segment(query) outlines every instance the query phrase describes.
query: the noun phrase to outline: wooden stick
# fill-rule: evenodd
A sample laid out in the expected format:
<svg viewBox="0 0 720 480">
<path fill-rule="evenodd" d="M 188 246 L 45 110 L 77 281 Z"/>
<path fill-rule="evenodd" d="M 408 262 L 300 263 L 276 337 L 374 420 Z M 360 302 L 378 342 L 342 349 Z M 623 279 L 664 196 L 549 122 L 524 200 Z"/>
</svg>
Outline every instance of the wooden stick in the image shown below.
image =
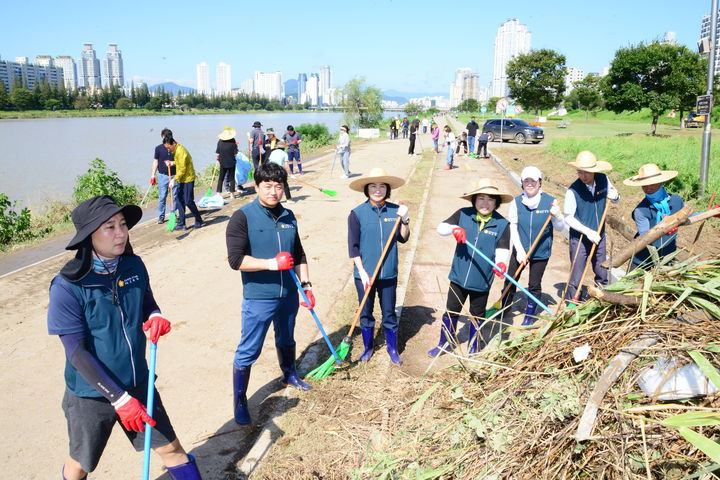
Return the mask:
<svg viewBox="0 0 720 480">
<path fill-rule="evenodd" d="M 573 302 L 577 302 L 580 296 L 584 278 L 591 262 L 597 246 L 597 244 L 593 243 L 589 254 L 582 274 L 579 281 L 575 295 L 573 298 Z M 599 234 L 602 232 L 606 217 L 609 210 L 609 206 L 606 201 L 605 209 L 601 218 L 600 223 L 596 232 Z"/>
<path fill-rule="evenodd" d="M 355 328 L 369 296 L 370 292 L 374 285 L 377 276 L 378 276 L 384 261 L 386 255 L 395 238 L 396 233 L 402 218 L 398 216 L 394 224 L 389 237 L 379 258 L 378 263 L 371 279 L 370 280 L 370 286 L 365 289 L 364 295 L 361 301 L 354 317 L 347 335 L 347 337 L 351 338 Z"/>
<path fill-rule="evenodd" d="M 640 298 L 627 295 L 609 292 L 606 291 L 593 285 L 589 285 L 587 288 L 590 295 L 595 298 L 609 303 L 626 306 L 629 305 L 636 306 L 641 304 L 641 300 Z"/>
<path fill-rule="evenodd" d="M 698 230 L 692 243 L 689 252 L 689 256 L 692 256 L 695 248 L 696 243 L 698 240 L 701 234 L 704 227 L 705 223 L 702 223 L 698 229 Z M 707 208 L 708 210 L 714 206 L 714 202 L 716 194 L 716 192 L 713 192 L 712 194 Z"/>
<path fill-rule="evenodd" d="M 321 191 L 323 190 L 322 188 L 309 182 L 302 180 L 298 178 L 291 178 L 292 180 L 306 185 L 313 188 L 317 189 Z"/>
<path fill-rule="evenodd" d="M 575 264 L 578 257 L 581 245 L 584 236 L 582 233 L 579 238 L 577 247 L 570 266 L 570 271 L 569 276 L 564 289 L 560 298 L 559 299 L 557 308 L 555 313 L 556 317 L 559 314 L 565 303 L 565 296 L 569 288 L 570 281 Z"/>
</svg>

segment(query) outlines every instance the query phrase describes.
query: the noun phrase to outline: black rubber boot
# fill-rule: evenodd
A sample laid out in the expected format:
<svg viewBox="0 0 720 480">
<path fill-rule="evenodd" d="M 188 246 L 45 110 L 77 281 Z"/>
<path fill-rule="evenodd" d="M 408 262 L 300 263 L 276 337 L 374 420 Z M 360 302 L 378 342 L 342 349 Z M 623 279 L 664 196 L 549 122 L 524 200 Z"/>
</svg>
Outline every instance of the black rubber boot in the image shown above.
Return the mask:
<svg viewBox="0 0 720 480">
<path fill-rule="evenodd" d="M 240 425 L 250 425 L 251 421 L 246 394 L 249 382 L 251 367 L 245 367 L 241 368 L 234 368 L 233 373 L 234 408 L 234 421 Z"/>
<path fill-rule="evenodd" d="M 374 352 L 374 346 L 373 342 L 374 328 L 370 327 L 371 328 L 361 328 L 361 332 L 364 346 L 364 350 L 360 358 L 361 362 L 366 362 L 370 360 Z"/>
<path fill-rule="evenodd" d="M 453 343 L 448 340 L 455 337 L 457 323 L 457 319 L 453 319 L 447 315 L 442 315 L 442 323 L 440 335 L 440 339 L 437 346 L 429 351 L 428 354 L 432 359 L 445 352 L 452 351 L 454 347 Z"/>
<path fill-rule="evenodd" d="M 313 388 L 307 383 L 300 379 L 296 372 L 295 360 L 296 346 L 291 346 L 289 347 L 276 347 L 280 367 L 283 373 L 283 384 L 306 391 Z"/>
<path fill-rule="evenodd" d="M 175 480 L 202 480 L 200 473 L 195 462 L 195 459 L 192 455 L 188 454 L 188 462 L 172 467 L 166 467 L 171 476 Z"/>
</svg>

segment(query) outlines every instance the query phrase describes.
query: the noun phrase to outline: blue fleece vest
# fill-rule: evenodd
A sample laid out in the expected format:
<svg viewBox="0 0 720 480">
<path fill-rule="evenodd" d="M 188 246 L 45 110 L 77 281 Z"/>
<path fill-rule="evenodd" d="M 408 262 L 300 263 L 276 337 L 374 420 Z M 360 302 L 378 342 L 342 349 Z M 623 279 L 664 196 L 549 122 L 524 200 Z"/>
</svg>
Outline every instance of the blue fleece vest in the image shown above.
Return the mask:
<svg viewBox="0 0 720 480">
<path fill-rule="evenodd" d="M 356 207 L 353 211 L 360 225 L 360 243 L 359 247 L 362 264 L 368 275 L 372 275 L 377 267 L 382 251 L 388 239 L 397 218 L 398 205 L 386 201 L 380 209 L 368 201 Z M 398 274 L 398 260 L 397 243 L 396 238 L 391 244 L 383 264 L 377 278 L 381 280 L 396 278 Z M 360 279 L 359 274 L 356 267 L 354 267 L 354 277 Z"/>
<path fill-rule="evenodd" d="M 594 178 L 595 184 L 595 192 L 593 196 L 585 184 L 579 179 L 574 182 L 569 188 L 574 193 L 577 207 L 574 216 L 585 226 L 593 230 L 597 231 L 598 225 L 606 207 L 608 188 L 607 175 L 600 173 L 596 173 Z M 570 232 L 570 238 L 579 238 L 581 233 L 571 227 Z M 600 234 L 604 233 L 605 226 L 603 224 L 603 228 Z"/>
<path fill-rule="evenodd" d="M 657 225 L 657 210 L 647 198 L 644 198 L 633 211 L 633 218 L 637 218 L 646 217 L 649 221 L 650 229 Z M 658 254 L 661 258 L 677 250 L 676 241 L 677 232 L 670 235 L 665 235 L 654 241 L 651 245 L 658 249 Z M 680 197 L 674 194 L 668 194 L 668 203 L 671 215 L 676 213 L 684 207 L 684 202 Z M 643 264 L 651 258 L 649 250 L 646 247 L 633 257 L 632 262 L 634 266 Z"/>
<path fill-rule="evenodd" d="M 294 214 L 290 211 L 283 208 L 282 212 L 276 220 L 272 215 L 269 210 L 261 205 L 258 199 L 241 208 L 247 219 L 248 248 L 246 254 L 256 258 L 266 259 L 273 258 L 282 251 L 293 254 L 295 249 L 295 240 L 297 233 L 297 223 Z M 248 299 L 274 299 L 287 297 L 290 292 L 296 292 L 296 287 L 289 271 L 274 271 L 264 270 L 255 272 L 241 272 L 243 285 L 243 298 Z"/>
<path fill-rule="evenodd" d="M 464 244 L 457 244 L 449 276 L 450 281 L 466 289 L 481 292 L 489 291 L 494 278 L 491 265 Z M 498 243 L 509 223 L 505 218 L 495 211 L 482 231 L 478 231 L 478 223 L 476 219 L 477 210 L 473 207 L 467 207 L 460 210 L 459 226 L 465 229 L 467 242 L 471 243 L 491 260 L 495 261 L 495 253 Z"/>
<path fill-rule="evenodd" d="M 146 337 L 142 330 L 143 316 L 143 302 L 149 280 L 146 275 L 140 258 L 135 256 L 122 256 L 115 274 L 117 304 L 113 304 L 113 292 L 98 279 L 99 274 L 92 272 L 78 282 L 67 282 L 82 307 L 88 328 L 86 343 L 87 350 L 96 356 L 119 386 L 127 390 L 146 382 L 148 375 L 148 368 L 145 357 Z M 78 371 L 66 359 L 65 374 L 66 387 L 69 392 L 80 397 L 98 397 L 102 396 L 94 387 L 90 386 Z"/>
<path fill-rule="evenodd" d="M 527 252 L 532 244 L 540 233 L 540 229 L 550 215 L 550 209 L 555 198 L 543 192 L 538 207 L 532 211 L 522 203 L 522 195 L 517 197 L 515 201 L 517 209 L 518 221 L 517 227 L 521 243 L 526 252 Z M 552 224 L 548 224 L 537 245 L 531 255 L 531 259 L 536 260 L 549 259 L 552 250 L 553 232 Z"/>
</svg>

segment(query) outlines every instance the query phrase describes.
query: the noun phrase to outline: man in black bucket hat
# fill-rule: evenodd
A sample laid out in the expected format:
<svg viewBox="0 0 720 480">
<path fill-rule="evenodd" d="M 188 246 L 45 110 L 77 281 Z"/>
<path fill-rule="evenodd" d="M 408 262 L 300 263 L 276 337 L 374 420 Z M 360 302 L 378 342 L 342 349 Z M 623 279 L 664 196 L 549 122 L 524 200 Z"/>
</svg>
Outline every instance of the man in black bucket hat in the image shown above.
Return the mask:
<svg viewBox="0 0 720 480">
<path fill-rule="evenodd" d="M 257 170 L 260 163 L 261 158 L 264 153 L 265 135 L 263 131 L 261 122 L 255 121 L 253 124 L 253 129 L 247 134 L 248 138 L 248 145 L 253 164 L 254 170 Z"/>
<path fill-rule="evenodd" d="M 75 258 L 69 261 L 51 282 L 48 312 L 48 334 L 59 336 L 66 353 L 65 376 L 66 389 L 62 405 L 67 420 L 70 451 L 62 470 L 62 479 L 81 480 L 96 468 L 115 423 L 119 421 L 127 437 L 139 452 L 144 447 L 144 422 L 153 426 L 152 447 L 160 456 L 174 479 L 192 480 L 201 478 L 193 457 L 186 453 L 176 436 L 158 393 L 154 394 L 154 410 L 151 417 L 145 409 L 149 375 L 145 355 L 146 343 L 145 330 L 153 343 L 171 330 L 170 322 L 162 315 L 151 290 L 148 273 L 142 260 L 134 254 L 128 240 L 128 231 L 141 220 L 142 210 L 136 205 L 119 206 L 110 196 L 100 195 L 83 202 L 71 213 L 76 233 L 65 249 L 77 251 Z"/>
</svg>

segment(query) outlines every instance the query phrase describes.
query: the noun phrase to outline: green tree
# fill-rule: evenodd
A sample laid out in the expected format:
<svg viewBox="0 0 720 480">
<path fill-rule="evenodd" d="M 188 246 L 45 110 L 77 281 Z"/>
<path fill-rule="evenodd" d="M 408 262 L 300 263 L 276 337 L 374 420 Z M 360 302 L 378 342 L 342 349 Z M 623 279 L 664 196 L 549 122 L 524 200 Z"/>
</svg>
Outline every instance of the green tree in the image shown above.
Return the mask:
<svg viewBox="0 0 720 480">
<path fill-rule="evenodd" d="M 382 93 L 380 89 L 365 84 L 365 79 L 361 77 L 356 77 L 347 82 L 342 91 L 342 99 L 341 106 L 344 113 L 345 123 L 352 127 L 357 126 L 361 128 L 373 127 L 378 125 L 382 120 L 383 111 L 382 104 Z"/>
<path fill-rule="evenodd" d="M 569 93 L 565 100 L 568 105 L 573 109 L 580 109 L 585 110 L 587 119 L 590 111 L 603 107 L 603 99 L 601 93 L 601 78 L 596 74 L 590 73 L 581 81 L 575 82 L 573 90 Z"/>
<path fill-rule="evenodd" d="M 220 105 L 221 108 L 228 111 L 233 109 L 233 105 L 231 101 L 227 100 L 223 100 Z"/>
<path fill-rule="evenodd" d="M 10 102 L 19 110 L 27 110 L 35 107 L 35 97 L 32 92 L 25 88 L 16 88 L 11 91 L 10 96 Z"/>
<path fill-rule="evenodd" d="M 44 102 L 44 108 L 47 110 L 53 111 L 58 110 L 62 108 L 62 103 L 61 101 L 54 98 L 50 98 Z"/>
<path fill-rule="evenodd" d="M 134 185 L 124 185 L 115 171 L 108 169 L 104 161 L 100 158 L 96 158 L 90 162 L 90 167 L 86 173 L 77 177 L 73 195 L 75 202 L 79 204 L 81 202 L 97 195 L 110 195 L 121 205 L 134 202 L 137 198 L 139 193 L 138 188 Z"/>
<path fill-rule="evenodd" d="M 87 96 L 83 95 L 81 95 L 76 98 L 73 103 L 74 108 L 78 110 L 84 110 L 89 108 L 90 104 L 90 100 Z"/>
<path fill-rule="evenodd" d="M 416 117 L 424 112 L 424 108 L 421 104 L 412 102 L 408 102 L 403 109 L 404 113 L 409 117 Z"/>
<path fill-rule="evenodd" d="M 479 102 L 475 99 L 470 98 L 463 101 L 456 107 L 457 110 L 463 112 L 479 112 Z"/>
<path fill-rule="evenodd" d="M 542 110 L 556 106 L 562 101 L 565 90 L 566 60 L 564 55 L 549 49 L 533 50 L 527 54 L 518 55 L 509 61 L 506 69 L 510 96 L 527 109 L 532 108 L 536 115 Z"/>
<path fill-rule="evenodd" d="M 152 97 L 145 105 L 146 110 L 156 111 L 160 111 L 162 108 L 162 99 L 159 97 Z"/>
<path fill-rule="evenodd" d="M 10 106 L 10 98 L 8 94 L 6 92 L 1 82 L 0 84 L 0 109 L 8 109 L 6 108 Z"/>
<path fill-rule="evenodd" d="M 126 97 L 120 97 L 115 103 L 115 108 L 118 109 L 127 110 L 131 110 L 132 108 L 132 104 L 130 99 Z"/>
<path fill-rule="evenodd" d="M 431 117 L 433 117 L 439 113 L 439 109 L 435 107 L 431 107 L 426 110 L 426 114 L 430 116 Z"/>
<path fill-rule="evenodd" d="M 695 97 L 704 91 L 704 78 L 707 64 L 699 55 L 682 46 L 654 42 L 621 49 L 617 51 L 611 65 L 609 74 L 603 79 L 603 91 L 607 109 L 617 113 L 625 111 L 637 111 L 649 107 L 652 117 L 651 133 L 655 136 L 658 118 L 666 111 L 672 109 L 685 109 L 694 105 Z"/>
</svg>

